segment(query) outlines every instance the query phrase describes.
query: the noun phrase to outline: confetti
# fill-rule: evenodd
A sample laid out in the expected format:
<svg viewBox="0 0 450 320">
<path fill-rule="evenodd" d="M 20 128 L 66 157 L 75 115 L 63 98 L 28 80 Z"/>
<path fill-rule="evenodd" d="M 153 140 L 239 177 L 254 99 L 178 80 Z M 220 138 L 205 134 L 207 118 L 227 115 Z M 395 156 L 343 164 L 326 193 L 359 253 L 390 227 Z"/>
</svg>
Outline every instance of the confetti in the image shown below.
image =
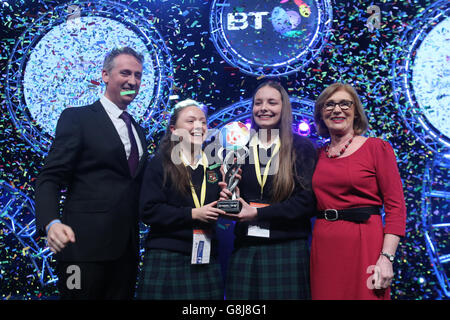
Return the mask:
<svg viewBox="0 0 450 320">
<path fill-rule="evenodd" d="M 372 135 L 388 140 L 396 152 L 407 205 L 407 236 L 401 240 L 394 266 L 395 277 L 392 287 L 392 299 L 441 299 L 443 295 L 429 259 L 422 223 L 422 214 L 425 168 L 434 169 L 430 184 L 448 189 L 448 174 L 432 166 L 436 154 L 425 147 L 405 124 L 401 116 L 392 87 L 391 67 L 401 61 L 393 61 L 396 52 L 402 50 L 401 35 L 414 19 L 426 13 L 428 7 L 438 1 L 382 0 L 376 3 L 381 9 L 381 28 L 370 31 L 366 26 L 369 15 L 367 11 L 368 2 L 363 0 L 347 1 L 333 1 L 332 30 L 320 53 L 299 71 L 288 76 L 274 77 L 288 89 L 290 95 L 314 101 L 326 86 L 337 81 L 350 83 L 357 89 L 368 117 Z M 207 104 L 210 114 L 221 111 L 242 100 L 250 98 L 255 87 L 268 77 L 251 76 L 228 64 L 221 56 L 210 39 L 210 2 L 185 0 L 175 1 L 128 1 L 120 0 L 116 2 L 135 11 L 160 32 L 163 42 L 169 49 L 173 69 L 166 78 L 170 80 L 170 89 L 163 94 L 162 101 L 168 104 L 143 116 L 149 125 L 156 128 L 149 137 L 149 153 L 154 153 L 164 132 L 174 102 L 179 99 L 191 98 Z M 34 184 L 44 158 L 38 147 L 42 138 L 51 143 L 50 137 L 34 138 L 26 135 L 26 129 L 42 130 L 45 120 L 57 119 L 58 107 L 47 108 L 40 122 L 27 109 L 19 119 L 13 118 L 7 105 L 7 101 L 18 103 L 24 96 L 23 84 L 9 82 L 8 96 L 6 86 L 7 66 L 18 72 L 18 66 L 8 61 L 17 43 L 24 49 L 38 38 L 38 26 L 31 30 L 30 37 L 21 37 L 30 25 L 41 19 L 46 24 L 53 15 L 44 16 L 62 3 L 55 0 L 19 0 L 0 3 L 1 27 L 0 52 L 1 68 L 0 95 L 2 116 L 0 120 L 0 180 L 31 198 L 34 196 Z M 39 283 L 38 274 L 30 259 L 37 253 L 32 245 L 22 245 L 14 232 L 7 228 L 9 210 L 4 210 L 7 202 L 5 197 L 5 202 L 0 202 L 0 299 L 48 299 L 57 295 L 55 283 L 43 286 Z M 72 60 L 59 59 L 59 51 L 54 48 L 58 43 L 64 52 L 73 46 L 85 50 L 80 41 L 83 34 L 95 27 L 92 20 L 85 29 L 67 33 L 42 56 L 35 60 L 37 65 L 48 58 L 59 62 L 51 69 L 36 73 L 31 81 L 47 81 L 54 84 L 63 84 L 74 70 L 70 62 L 81 60 L 77 50 Z M 94 71 L 98 64 L 92 64 L 86 59 L 77 65 L 81 90 L 75 93 L 71 85 L 60 87 L 48 86 L 47 100 L 39 101 L 39 95 L 34 96 L 36 104 L 44 106 L 68 99 L 77 101 L 103 88 L 100 72 Z M 444 223 L 450 213 L 448 202 L 431 198 L 431 214 L 436 223 Z M 449 248 L 448 229 L 435 236 L 441 248 Z M 97 52 L 107 52 L 107 39 L 98 38 L 92 44 Z M 250 8 L 240 5 L 234 12 L 251 12 Z M 295 0 L 278 0 L 280 6 L 293 4 Z M 302 33 L 291 33 L 286 39 L 297 39 Z M 19 127 L 27 118 L 32 118 L 27 128 Z M 261 53 L 262 44 L 254 44 L 255 52 Z M 39 247 L 45 249 L 44 239 L 38 239 Z M 231 3 L 217 4 L 226 10 Z M 228 226 L 222 224 L 217 227 L 225 232 Z M 55 263 L 52 257 L 48 260 L 54 269 Z M 152 43 L 148 50 L 159 50 Z M 31 54 L 21 49 L 26 58 Z M 225 117 L 220 121 L 229 121 L 231 117 Z M 442 124 L 447 118 L 437 118 Z M 255 28 L 253 16 L 250 27 Z M 73 107 L 76 103 L 66 102 Z M 311 1 L 301 1 L 309 5 Z M 144 93 L 140 90 L 138 97 Z"/>
<path fill-rule="evenodd" d="M 128 91 L 124 91 L 120 92 L 120 95 L 131 95 L 136 93 L 136 91 L 134 90 L 130 90 Z"/>
</svg>

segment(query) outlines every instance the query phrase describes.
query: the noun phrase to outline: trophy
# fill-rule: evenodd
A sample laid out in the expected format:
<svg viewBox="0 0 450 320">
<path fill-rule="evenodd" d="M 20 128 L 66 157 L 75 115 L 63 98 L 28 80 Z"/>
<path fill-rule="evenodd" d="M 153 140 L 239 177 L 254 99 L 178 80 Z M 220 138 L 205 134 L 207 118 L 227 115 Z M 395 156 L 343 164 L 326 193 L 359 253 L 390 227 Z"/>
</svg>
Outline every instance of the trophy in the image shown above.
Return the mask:
<svg viewBox="0 0 450 320">
<path fill-rule="evenodd" d="M 238 214 L 241 209 L 240 203 L 237 199 L 235 189 L 239 181 L 236 177 L 236 175 L 239 169 L 244 162 L 246 157 L 248 154 L 248 150 L 246 146 L 249 140 L 250 134 L 249 130 L 242 122 L 231 122 L 224 126 L 219 133 L 219 140 L 222 146 L 221 150 L 219 153 L 222 161 L 223 153 L 224 149 L 226 154 L 222 162 L 225 176 L 225 181 L 227 184 L 227 188 L 232 194 L 231 200 L 219 200 L 216 207 L 228 213 L 234 214 Z"/>
</svg>

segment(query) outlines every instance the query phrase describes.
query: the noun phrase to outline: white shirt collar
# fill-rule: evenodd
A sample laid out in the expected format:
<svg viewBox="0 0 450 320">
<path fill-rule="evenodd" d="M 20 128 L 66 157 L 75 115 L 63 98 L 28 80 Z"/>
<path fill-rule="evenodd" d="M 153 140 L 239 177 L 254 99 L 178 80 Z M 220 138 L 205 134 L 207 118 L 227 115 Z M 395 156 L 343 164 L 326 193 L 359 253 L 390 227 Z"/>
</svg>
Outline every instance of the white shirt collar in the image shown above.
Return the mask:
<svg viewBox="0 0 450 320">
<path fill-rule="evenodd" d="M 203 159 L 204 159 L 203 155 L 203 151 L 202 153 L 198 155 L 198 159 L 196 163 L 193 165 L 190 164 L 183 152 L 180 151 L 180 157 L 183 163 L 186 167 L 189 166 L 194 170 L 196 170 L 201 163 L 205 168 L 208 164 L 206 163 L 204 163 Z"/>
<path fill-rule="evenodd" d="M 115 104 L 103 95 L 100 99 L 100 101 L 108 114 L 109 114 L 114 118 L 119 118 L 119 117 L 124 111 L 128 111 L 126 109 L 124 110 L 121 109 Z"/>
<path fill-rule="evenodd" d="M 259 145 L 260 148 L 267 149 L 271 148 L 274 144 L 276 145 L 280 140 L 279 136 L 268 145 L 263 143 L 259 138 L 259 134 L 255 134 L 252 138 L 249 144 L 249 146 L 253 146 Z"/>
</svg>

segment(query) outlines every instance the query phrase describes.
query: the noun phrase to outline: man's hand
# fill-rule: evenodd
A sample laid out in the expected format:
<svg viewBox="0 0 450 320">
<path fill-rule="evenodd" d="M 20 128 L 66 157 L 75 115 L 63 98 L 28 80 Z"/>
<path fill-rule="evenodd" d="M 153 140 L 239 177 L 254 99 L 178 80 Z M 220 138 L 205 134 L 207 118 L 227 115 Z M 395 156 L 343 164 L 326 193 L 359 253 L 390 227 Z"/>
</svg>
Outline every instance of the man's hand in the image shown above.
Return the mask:
<svg viewBox="0 0 450 320">
<path fill-rule="evenodd" d="M 71 227 L 62 223 L 56 222 L 50 226 L 47 236 L 47 243 L 51 251 L 54 253 L 60 252 L 70 242 L 75 243 L 75 235 Z"/>
</svg>

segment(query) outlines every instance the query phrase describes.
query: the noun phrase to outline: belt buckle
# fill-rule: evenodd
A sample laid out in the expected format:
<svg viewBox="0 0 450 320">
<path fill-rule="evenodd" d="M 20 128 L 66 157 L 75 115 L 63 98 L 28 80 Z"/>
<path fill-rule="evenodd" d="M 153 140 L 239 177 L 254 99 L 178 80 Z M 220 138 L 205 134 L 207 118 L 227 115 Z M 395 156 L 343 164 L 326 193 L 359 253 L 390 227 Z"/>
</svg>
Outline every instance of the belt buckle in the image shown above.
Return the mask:
<svg viewBox="0 0 450 320">
<path fill-rule="evenodd" d="M 324 216 L 327 221 L 336 221 L 338 218 L 338 211 L 335 209 L 326 209 L 324 212 Z M 329 212 L 335 214 L 335 217 L 333 218 L 329 218 L 328 215 Z"/>
</svg>

